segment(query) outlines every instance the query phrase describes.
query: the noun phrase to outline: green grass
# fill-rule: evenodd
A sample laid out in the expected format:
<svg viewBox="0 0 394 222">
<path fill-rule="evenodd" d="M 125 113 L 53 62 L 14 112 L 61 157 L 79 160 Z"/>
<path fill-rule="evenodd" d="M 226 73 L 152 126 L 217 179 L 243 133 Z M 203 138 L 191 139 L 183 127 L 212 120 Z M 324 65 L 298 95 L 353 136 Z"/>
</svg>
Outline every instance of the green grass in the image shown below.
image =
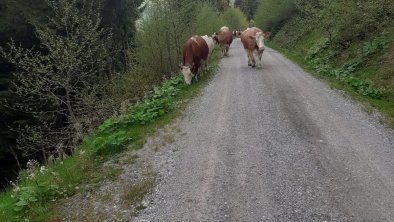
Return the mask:
<svg viewBox="0 0 394 222">
<path fill-rule="evenodd" d="M 279 46 L 274 39 L 266 44 L 282 53 L 287 57 L 298 64 L 307 71 L 322 80 L 326 82 L 333 88 L 344 90 L 356 100 L 360 102 L 371 111 L 371 107 L 375 108 L 383 114 L 383 122 L 384 122 L 394 127 L 394 77 L 393 69 L 394 63 L 393 59 L 394 55 L 392 51 L 394 47 L 393 39 L 389 39 L 390 42 L 387 48 L 379 49 L 373 48 L 376 41 L 371 39 L 372 44 L 359 41 L 353 41 L 348 49 L 341 51 L 336 51 L 332 58 L 328 56 L 327 59 L 321 61 L 329 61 L 325 67 L 319 63 L 313 64 L 307 57 L 309 50 L 321 40 L 322 35 L 315 31 L 310 33 L 291 47 L 285 48 Z M 344 63 L 351 61 L 357 61 L 358 58 L 362 65 L 357 66 L 355 70 L 343 77 L 327 74 L 329 73 L 338 74 L 341 70 Z M 327 52 L 323 51 L 320 56 L 327 56 Z M 362 48 L 368 44 L 368 48 Z M 318 69 L 324 67 L 323 71 Z"/>
<path fill-rule="evenodd" d="M 32 168 L 21 172 L 16 186 L 19 191 L 12 191 L 16 188 L 10 187 L 0 194 L 0 221 L 51 221 L 51 218 L 55 218 L 62 213 L 50 211 L 56 203 L 65 198 L 98 187 L 100 182 L 106 179 L 115 179 L 120 172 L 118 169 L 105 169 L 102 164 L 107 160 L 117 158 L 118 154 L 123 152 L 142 148 L 149 136 L 153 135 L 160 128 L 170 123 L 182 113 L 191 98 L 199 94 L 200 90 L 205 86 L 216 71 L 219 61 L 219 50 L 215 49 L 210 62 L 210 71 L 196 83 L 189 86 L 185 85 L 182 76 L 177 76 L 167 81 L 161 86 L 156 88 L 145 97 L 144 101 L 132 107 L 128 113 L 120 117 L 107 120 L 93 133 L 84 142 L 77 150 L 74 155 L 61 162 L 48 166 L 40 170 L 40 167 Z M 131 204 L 138 202 L 148 190 L 143 186 L 131 188 L 125 195 Z"/>
</svg>

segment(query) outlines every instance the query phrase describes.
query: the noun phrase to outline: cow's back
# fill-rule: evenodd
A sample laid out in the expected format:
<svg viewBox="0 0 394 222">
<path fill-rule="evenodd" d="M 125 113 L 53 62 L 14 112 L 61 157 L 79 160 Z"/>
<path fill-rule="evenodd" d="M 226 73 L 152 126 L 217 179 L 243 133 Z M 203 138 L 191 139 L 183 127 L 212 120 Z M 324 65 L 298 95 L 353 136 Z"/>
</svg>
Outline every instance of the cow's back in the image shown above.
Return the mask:
<svg viewBox="0 0 394 222">
<path fill-rule="evenodd" d="M 256 46 L 256 41 L 253 39 L 249 37 L 251 36 L 255 36 L 257 32 L 262 32 L 262 30 L 258 28 L 254 27 L 250 28 L 249 28 L 242 32 L 241 37 L 241 41 L 245 49 L 252 50 L 254 50 Z"/>
<path fill-rule="evenodd" d="M 228 31 L 220 31 L 222 32 L 218 33 L 217 39 L 218 39 L 219 44 L 224 45 L 231 45 L 232 41 L 233 41 L 233 37 L 232 32 Z"/>
<path fill-rule="evenodd" d="M 208 57 L 210 54 L 211 54 L 214 46 L 214 43 L 212 38 L 207 36 L 207 35 L 201 37 L 205 40 L 205 41 L 208 47 L 209 53 Z"/>
<path fill-rule="evenodd" d="M 209 48 L 206 42 L 202 37 L 198 36 L 194 36 L 194 37 L 196 40 L 198 44 L 199 49 L 198 55 L 199 53 L 200 58 L 206 61 L 209 54 Z"/>
</svg>

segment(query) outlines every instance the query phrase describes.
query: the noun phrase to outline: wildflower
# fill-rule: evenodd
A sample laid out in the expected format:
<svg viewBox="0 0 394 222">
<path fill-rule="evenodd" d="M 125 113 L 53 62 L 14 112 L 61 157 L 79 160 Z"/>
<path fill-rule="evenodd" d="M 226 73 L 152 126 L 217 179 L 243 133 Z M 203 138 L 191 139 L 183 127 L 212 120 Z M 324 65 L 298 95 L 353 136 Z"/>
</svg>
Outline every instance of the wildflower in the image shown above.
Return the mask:
<svg viewBox="0 0 394 222">
<path fill-rule="evenodd" d="M 47 169 L 46 170 L 45 166 L 41 166 L 40 168 L 40 172 L 41 174 L 45 173 Z"/>
<path fill-rule="evenodd" d="M 38 168 L 39 164 L 37 160 L 32 159 L 28 161 L 27 164 L 27 168 L 30 169 L 34 169 Z"/>
<path fill-rule="evenodd" d="M 15 193 L 19 192 L 20 191 L 20 187 L 19 186 L 15 186 L 12 191 Z"/>
<path fill-rule="evenodd" d="M 35 173 L 32 173 L 28 175 L 28 179 L 33 180 L 35 177 L 36 176 Z"/>
<path fill-rule="evenodd" d="M 85 153 L 85 151 L 84 150 L 80 150 L 79 154 L 82 155 L 86 154 Z"/>
<path fill-rule="evenodd" d="M 12 180 L 10 183 L 13 188 L 12 191 L 15 193 L 20 191 L 20 187 L 14 182 Z"/>
</svg>

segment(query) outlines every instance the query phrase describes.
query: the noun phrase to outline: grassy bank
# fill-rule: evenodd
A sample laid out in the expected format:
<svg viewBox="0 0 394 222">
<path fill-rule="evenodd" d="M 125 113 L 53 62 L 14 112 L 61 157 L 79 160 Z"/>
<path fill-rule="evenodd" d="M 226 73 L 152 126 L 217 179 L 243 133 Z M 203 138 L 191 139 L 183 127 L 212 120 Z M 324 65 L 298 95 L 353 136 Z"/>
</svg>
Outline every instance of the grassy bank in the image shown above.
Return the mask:
<svg viewBox="0 0 394 222">
<path fill-rule="evenodd" d="M 0 194 L 0 221 L 46 221 L 56 217 L 57 212 L 51 212 L 52 206 L 62 199 L 97 188 L 102 180 L 117 179 L 120 170 L 109 170 L 103 167 L 103 163 L 110 159 L 114 158 L 123 152 L 130 151 L 142 148 L 147 138 L 152 135 L 160 128 L 168 124 L 181 114 L 190 99 L 197 95 L 217 70 L 219 59 L 219 50 L 215 50 L 211 59 L 209 73 L 200 78 L 198 82 L 190 86 L 184 84 L 183 77 L 179 75 L 167 81 L 147 94 L 142 102 L 136 104 L 119 116 L 107 120 L 90 135 L 71 157 L 46 167 L 40 166 L 35 162 L 31 162 L 28 169 L 23 171 L 15 184 Z M 141 199 L 141 192 L 131 192 L 139 197 L 127 197 L 131 199 Z"/>
<path fill-rule="evenodd" d="M 273 48 L 281 52 L 289 58 L 297 63 L 306 70 L 330 84 L 331 87 L 345 91 L 349 94 L 356 100 L 360 102 L 370 111 L 377 108 L 383 115 L 382 121 L 394 127 L 394 29 L 387 29 L 382 32 L 372 33 L 363 40 L 357 39 L 347 42 L 348 46 L 342 48 L 333 46 L 329 38 L 326 37 L 324 32 L 317 29 L 313 30 L 302 28 L 306 25 L 299 20 L 295 19 L 286 25 L 269 41 L 268 45 Z"/>
</svg>

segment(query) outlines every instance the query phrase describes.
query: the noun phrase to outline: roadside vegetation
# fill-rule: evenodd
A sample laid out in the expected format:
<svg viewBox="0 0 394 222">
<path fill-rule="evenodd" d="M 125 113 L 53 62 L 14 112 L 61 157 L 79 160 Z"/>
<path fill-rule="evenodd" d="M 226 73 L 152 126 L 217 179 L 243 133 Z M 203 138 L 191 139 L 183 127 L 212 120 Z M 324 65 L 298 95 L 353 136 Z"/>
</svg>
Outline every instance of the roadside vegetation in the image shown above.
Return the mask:
<svg viewBox="0 0 394 222">
<path fill-rule="evenodd" d="M 366 105 L 377 109 L 383 113 L 386 122 L 394 126 L 394 62 L 393 58 L 394 40 L 394 30 L 392 26 L 394 22 L 394 2 L 384 0 L 368 0 L 361 4 L 357 1 L 315 1 L 293 0 L 280 1 L 262 0 L 256 13 L 255 22 L 265 30 L 272 31 L 271 39 L 268 44 L 282 52 L 319 77 L 329 82 L 333 87 L 344 90 Z"/>
<path fill-rule="evenodd" d="M 103 163 L 117 157 L 120 153 L 142 148 L 148 136 L 152 135 L 159 128 L 169 123 L 178 116 L 191 98 L 197 94 L 215 72 L 219 61 L 219 50 L 215 49 L 210 61 L 209 71 L 197 83 L 190 86 L 185 85 L 178 69 L 178 65 L 181 60 L 181 48 L 186 39 L 195 34 L 210 35 L 224 25 L 242 29 L 246 26 L 246 19 L 240 10 L 230 8 L 225 4 L 215 2 L 184 0 L 151 1 L 147 4 L 141 6 L 132 1 L 125 1 L 125 5 L 134 10 L 132 14 L 119 19 L 132 27 L 136 20 L 137 29 L 121 30 L 127 26 L 102 26 L 104 21 L 110 23 L 109 18 L 100 13 L 100 9 L 92 6 L 94 1 L 82 0 L 68 1 L 64 0 L 52 1 L 42 1 L 41 6 L 46 9 L 47 15 L 58 15 L 44 22 L 31 21 L 31 28 L 36 34 L 35 44 L 28 46 L 22 45 L 17 41 L 2 44 L 0 49 L 2 62 L 7 64 L 10 69 L 3 72 L 9 75 L 7 94 L 15 96 L 2 101 L 2 108 L 24 113 L 27 120 L 11 126 L 15 133 L 13 148 L 15 155 L 11 155 L 22 169 L 19 174 L 0 194 L 0 221 L 47 221 L 56 220 L 58 212 L 51 211 L 56 204 L 68 197 L 97 188 L 101 181 L 115 179 L 119 173 L 117 169 L 111 170 L 103 167 Z M 142 187 L 131 187 L 126 196 L 133 204 L 137 204 L 148 190 Z M 138 18 L 137 10 L 144 10 L 144 15 Z M 128 36 L 125 40 L 122 35 Z M 146 185 L 152 186 L 151 182 Z"/>
</svg>

